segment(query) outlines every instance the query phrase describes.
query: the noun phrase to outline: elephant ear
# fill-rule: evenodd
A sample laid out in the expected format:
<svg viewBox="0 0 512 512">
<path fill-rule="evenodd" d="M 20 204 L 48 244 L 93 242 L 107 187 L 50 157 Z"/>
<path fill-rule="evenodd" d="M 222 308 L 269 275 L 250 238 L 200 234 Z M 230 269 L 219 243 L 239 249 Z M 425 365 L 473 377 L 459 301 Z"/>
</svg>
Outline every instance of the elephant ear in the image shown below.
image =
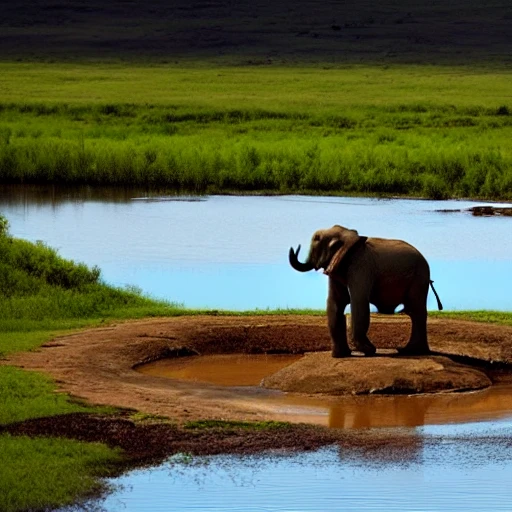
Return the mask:
<svg viewBox="0 0 512 512">
<path fill-rule="evenodd" d="M 345 257 L 354 246 L 359 243 L 364 243 L 368 237 L 360 236 L 356 230 L 346 230 L 340 238 L 333 239 L 330 244 L 334 251 L 337 248 L 327 268 L 325 269 L 324 274 L 329 275 L 337 268 L 339 267 Z"/>
</svg>

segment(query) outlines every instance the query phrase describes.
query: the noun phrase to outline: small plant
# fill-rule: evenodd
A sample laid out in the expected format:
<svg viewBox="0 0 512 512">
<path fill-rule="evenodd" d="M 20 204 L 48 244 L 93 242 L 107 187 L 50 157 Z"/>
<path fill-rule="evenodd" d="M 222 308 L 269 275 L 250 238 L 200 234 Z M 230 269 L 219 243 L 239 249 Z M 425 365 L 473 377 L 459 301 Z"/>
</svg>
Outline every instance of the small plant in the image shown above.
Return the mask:
<svg viewBox="0 0 512 512">
<path fill-rule="evenodd" d="M 449 198 L 449 194 L 445 183 L 440 177 L 433 175 L 428 175 L 424 178 L 423 185 L 423 192 L 424 196 L 430 199 L 437 200 L 443 200 Z"/>
<path fill-rule="evenodd" d="M 192 421 L 185 424 L 185 429 L 198 430 L 211 429 L 234 430 L 242 429 L 247 430 L 262 430 L 273 429 L 286 428 L 290 425 L 284 422 L 272 421 L 251 422 L 247 421 L 234 421 L 212 420 L 199 420 L 197 421 Z"/>
<path fill-rule="evenodd" d="M 499 116 L 508 116 L 510 115 L 510 111 L 508 107 L 506 105 L 502 105 L 497 109 L 496 114 Z"/>
<path fill-rule="evenodd" d="M 0 216 L 0 236 L 6 236 L 8 233 L 9 227 L 9 223 L 7 219 L 1 215 Z"/>
<path fill-rule="evenodd" d="M 0 143 L 2 143 L 6 145 L 9 145 L 11 138 L 12 134 L 12 130 L 11 129 L 7 127 L 8 128 L 0 128 Z"/>
</svg>

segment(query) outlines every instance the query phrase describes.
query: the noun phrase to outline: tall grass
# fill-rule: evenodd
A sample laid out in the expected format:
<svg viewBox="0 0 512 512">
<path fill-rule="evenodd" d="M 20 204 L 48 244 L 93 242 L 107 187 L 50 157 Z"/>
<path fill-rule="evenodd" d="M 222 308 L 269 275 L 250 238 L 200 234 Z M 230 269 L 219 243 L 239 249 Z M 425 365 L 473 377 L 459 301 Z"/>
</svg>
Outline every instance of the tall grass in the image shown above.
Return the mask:
<svg viewBox="0 0 512 512">
<path fill-rule="evenodd" d="M 309 193 L 408 195 L 435 198 L 457 197 L 512 198 L 512 117 L 509 103 L 512 87 L 509 73 L 504 71 L 403 67 L 389 69 L 356 67 L 344 69 L 221 69 L 102 66 L 97 68 L 35 65 L 37 70 L 3 65 L 8 92 L 0 106 L 0 180 L 4 183 L 47 183 L 69 185 L 127 186 L 200 192 L 255 191 Z M 20 82 L 36 73 L 42 85 L 36 92 Z"/>
<path fill-rule="evenodd" d="M 43 124 L 37 114 L 16 112 L 15 119 L 4 131 L 4 142 L 0 144 L 0 175 L 3 183 L 48 183 L 70 185 L 127 186 L 207 192 L 250 191 L 404 194 L 440 198 L 451 196 L 512 198 L 512 154 L 506 142 L 512 134 L 512 116 L 499 115 L 496 111 L 471 116 L 452 113 L 437 117 L 428 111 L 411 119 L 404 113 L 400 116 L 381 109 L 373 112 L 372 127 L 368 118 L 301 115 L 301 119 L 291 115 L 247 111 L 237 112 L 241 120 L 234 125 L 231 121 L 232 112 L 204 112 L 182 121 L 173 113 L 172 121 L 148 116 L 144 108 L 135 109 L 136 116 L 115 123 L 96 111 L 97 121 L 91 126 L 64 118 L 54 119 L 50 113 Z"/>
</svg>

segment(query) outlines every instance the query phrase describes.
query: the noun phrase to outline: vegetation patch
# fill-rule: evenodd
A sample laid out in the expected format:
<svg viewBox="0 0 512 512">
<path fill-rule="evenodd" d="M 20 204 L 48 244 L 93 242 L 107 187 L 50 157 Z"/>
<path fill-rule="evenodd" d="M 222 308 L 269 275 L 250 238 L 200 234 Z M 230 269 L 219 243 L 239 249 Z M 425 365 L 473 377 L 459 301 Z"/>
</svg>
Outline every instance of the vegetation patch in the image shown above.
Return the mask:
<svg viewBox="0 0 512 512">
<path fill-rule="evenodd" d="M 155 301 L 135 293 L 110 287 L 101 282 L 99 269 L 63 259 L 52 249 L 40 243 L 35 244 L 9 236 L 7 221 L 0 215 L 0 356 L 36 348 L 53 338 L 56 333 L 63 334 L 65 329 L 74 329 L 99 323 L 105 319 L 147 315 L 150 311 L 158 315 L 177 311 L 176 305 Z M 120 451 L 103 445 L 61 439 L 16 437 L 0 432 L 0 451 L 3 460 L 0 470 L 0 510 L 8 512 L 22 510 L 42 509 L 74 503 L 77 498 L 104 488 L 97 476 L 106 476 L 121 459 Z M 56 384 L 44 375 L 5 365 L 0 367 L 0 431 L 17 422 L 80 413 L 107 413 L 113 409 L 93 407 L 56 392 Z"/>
<path fill-rule="evenodd" d="M 3 434 L 0 438 L 0 452 L 2 456 L 2 463 L 0 467 L 0 509 L 4 512 L 14 512 L 22 510 L 46 510 L 52 507 L 71 505 L 79 495 L 83 497 L 105 490 L 105 486 L 97 477 L 107 476 L 121 460 L 120 450 L 115 450 L 98 443 L 86 443 L 73 440 L 50 438 L 33 438 Z"/>
<path fill-rule="evenodd" d="M 152 191 L 207 193 L 298 193 L 428 197 L 434 199 L 453 197 L 512 199 L 512 155 L 508 142 L 512 135 L 512 118 L 508 101 L 512 93 L 511 73 L 499 68 L 487 69 L 404 66 L 378 67 L 358 66 L 323 69 L 298 67 L 250 68 L 219 68 L 125 65 L 32 65 L 0 63 L 0 70 L 6 93 L 0 106 L 0 174 L 2 183 L 49 184 L 65 186 L 132 187 Z M 41 84 L 36 93 L 31 86 L 35 78 Z"/>
<path fill-rule="evenodd" d="M 258 430 L 269 430 L 285 428 L 289 428 L 290 424 L 285 422 L 269 421 L 252 422 L 240 421 L 207 420 L 200 420 L 196 421 L 192 421 L 184 423 L 184 428 L 193 430 L 210 429 L 235 430 L 239 429 Z"/>
<path fill-rule="evenodd" d="M 441 313 L 437 312 L 432 312 L 432 316 L 446 318 L 452 318 L 458 320 L 466 320 L 501 325 L 512 325 L 512 313 L 504 311 L 491 311 L 483 310 L 481 311 L 450 311 Z"/>
</svg>

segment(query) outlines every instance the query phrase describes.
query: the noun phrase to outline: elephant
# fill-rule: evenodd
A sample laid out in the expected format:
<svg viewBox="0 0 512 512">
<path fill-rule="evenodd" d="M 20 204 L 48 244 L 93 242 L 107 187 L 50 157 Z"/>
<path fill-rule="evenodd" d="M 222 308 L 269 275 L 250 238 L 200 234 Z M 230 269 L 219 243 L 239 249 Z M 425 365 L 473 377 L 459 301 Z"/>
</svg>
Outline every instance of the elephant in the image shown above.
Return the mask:
<svg viewBox="0 0 512 512">
<path fill-rule="evenodd" d="M 332 342 L 332 356 L 338 358 L 350 356 L 351 352 L 347 339 L 345 309 L 349 303 L 351 307 L 351 319 L 352 339 L 356 349 L 368 356 L 373 356 L 376 352 L 376 348 L 369 339 L 367 334 L 370 324 L 370 304 L 375 305 L 379 313 L 392 314 L 399 305 L 403 305 L 403 312 L 410 317 L 412 326 L 410 338 L 407 344 L 398 350 L 401 355 L 422 355 L 430 353 L 427 337 L 427 311 L 426 302 L 430 284 L 436 297 L 439 310 L 443 308 L 430 276 L 429 266 L 425 258 L 416 248 L 404 241 L 389 239 L 360 236 L 356 230 L 336 225 L 331 228 L 318 230 L 313 235 L 307 260 L 303 263 L 299 261 L 298 257 L 301 246 L 295 251 L 292 246 L 289 252 L 289 262 L 294 269 L 303 272 L 322 269 L 329 278 L 329 285 L 327 303 L 327 316 L 329 332 Z"/>
</svg>

